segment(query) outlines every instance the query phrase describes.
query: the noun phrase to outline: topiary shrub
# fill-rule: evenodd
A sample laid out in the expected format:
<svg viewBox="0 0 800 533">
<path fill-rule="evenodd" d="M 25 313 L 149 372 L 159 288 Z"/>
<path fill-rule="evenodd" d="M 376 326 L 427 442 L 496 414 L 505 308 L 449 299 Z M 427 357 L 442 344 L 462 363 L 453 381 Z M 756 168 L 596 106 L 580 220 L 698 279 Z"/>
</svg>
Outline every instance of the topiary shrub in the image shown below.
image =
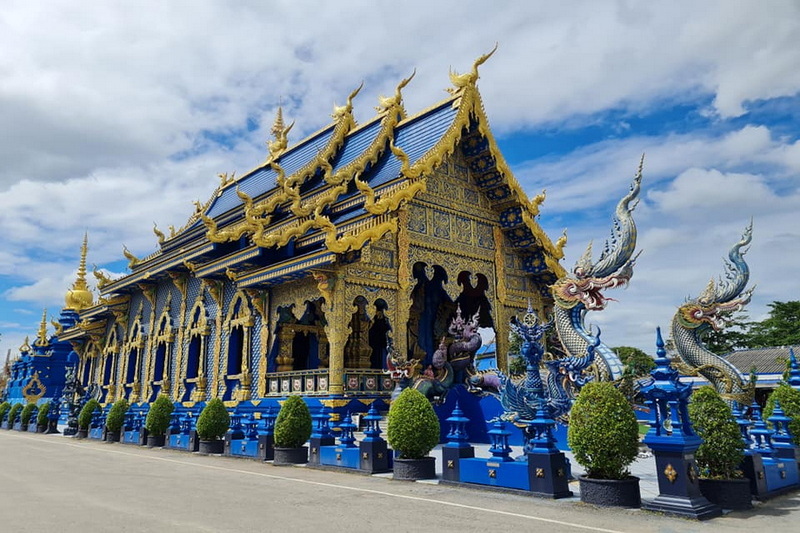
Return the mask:
<svg viewBox="0 0 800 533">
<path fill-rule="evenodd" d="M 125 415 L 129 408 L 129 404 L 127 400 L 123 398 L 115 402 L 110 409 L 106 418 L 106 428 L 108 432 L 117 433 L 121 431 L 125 419 Z"/>
<path fill-rule="evenodd" d="M 163 436 L 170 424 L 171 416 L 174 406 L 170 399 L 165 395 L 159 395 L 157 399 L 152 404 L 146 418 L 145 426 L 150 436 Z"/>
<path fill-rule="evenodd" d="M 38 412 L 37 417 L 37 426 L 47 426 L 49 422 L 48 416 L 50 408 L 50 402 L 41 405 Z"/>
<path fill-rule="evenodd" d="M 0 404 L 0 424 L 4 421 L 5 421 L 7 415 L 11 408 L 11 404 L 7 401 Z"/>
<path fill-rule="evenodd" d="M 406 388 L 401 393 L 392 403 L 388 414 L 387 440 L 392 448 L 399 453 L 401 459 L 420 459 L 427 456 L 432 449 L 439 443 L 440 428 L 438 419 L 431 404 L 423 394 L 412 388 Z"/>
<path fill-rule="evenodd" d="M 17 417 L 22 410 L 24 406 L 20 403 L 16 403 L 9 409 L 8 420 L 8 428 L 12 428 L 15 422 Z"/>
<path fill-rule="evenodd" d="M 208 402 L 198 417 L 196 425 L 196 430 L 200 439 L 206 441 L 211 441 L 221 439 L 225 435 L 229 428 L 230 424 L 230 416 L 222 400 L 218 398 L 214 398 Z"/>
<path fill-rule="evenodd" d="M 587 477 L 598 479 L 624 479 L 630 476 L 627 467 L 637 457 L 639 440 L 637 420 L 632 407 L 622 393 L 609 382 L 591 382 L 582 388 L 571 410 L 568 432 L 568 443 L 574 454 L 576 461 L 585 468 Z"/>
<path fill-rule="evenodd" d="M 92 398 L 85 403 L 78 416 L 78 425 L 80 429 L 87 430 L 90 428 L 91 423 L 94 411 L 100 406 L 99 402 L 96 399 Z"/>
<path fill-rule="evenodd" d="M 28 403 L 23 409 L 20 416 L 21 424 L 22 428 L 26 429 L 29 424 L 34 412 L 37 408 L 36 403 Z"/>
<path fill-rule="evenodd" d="M 309 439 L 312 431 L 312 421 L 309 409 L 303 400 L 298 396 L 290 396 L 282 405 L 275 423 L 274 432 L 274 438 L 275 446 L 281 448 L 298 448 L 303 446 Z"/>
<path fill-rule="evenodd" d="M 773 413 L 776 401 L 779 401 L 781 408 L 786 416 L 792 419 L 789 425 L 789 429 L 793 436 L 793 441 L 795 445 L 800 445 L 800 392 L 786 383 L 782 383 L 769 395 L 763 411 L 763 417 L 766 421 Z"/>
<path fill-rule="evenodd" d="M 696 433 L 703 439 L 703 443 L 696 452 L 696 460 L 702 477 L 713 479 L 733 479 L 742 477 L 742 473 L 738 468 L 744 457 L 744 445 L 739 427 L 732 414 L 731 409 L 712 386 L 703 386 L 692 393 L 688 407 L 689 416 Z"/>
</svg>

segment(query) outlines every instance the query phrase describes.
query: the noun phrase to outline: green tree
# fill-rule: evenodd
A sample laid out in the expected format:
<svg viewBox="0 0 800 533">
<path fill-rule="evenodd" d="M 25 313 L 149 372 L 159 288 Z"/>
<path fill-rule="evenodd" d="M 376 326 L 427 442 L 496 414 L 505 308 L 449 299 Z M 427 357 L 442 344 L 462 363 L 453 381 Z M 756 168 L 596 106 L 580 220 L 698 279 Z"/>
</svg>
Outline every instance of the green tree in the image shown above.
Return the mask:
<svg viewBox="0 0 800 533">
<path fill-rule="evenodd" d="M 789 429 L 793 436 L 793 440 L 795 444 L 800 445 L 800 391 L 796 390 L 785 383 L 781 383 L 769 396 L 764 407 L 763 416 L 765 420 L 772 416 L 775 407 L 776 401 L 780 403 L 781 408 L 786 416 L 792 419 L 789 425 Z"/>
<path fill-rule="evenodd" d="M 740 311 L 723 314 L 726 320 L 726 326 L 718 331 L 709 327 L 703 335 L 703 341 L 708 349 L 714 353 L 724 355 L 736 349 L 752 348 L 750 330 L 753 323 L 749 322 L 749 316 Z"/>
<path fill-rule="evenodd" d="M 730 479 L 743 477 L 739 468 L 744 456 L 744 443 L 737 423 L 732 414 L 731 409 L 712 386 L 703 386 L 692 393 L 688 409 L 689 416 L 693 426 L 698 435 L 704 440 L 696 452 L 697 463 L 703 477 L 715 479 Z"/>
<path fill-rule="evenodd" d="M 800 344 L 800 301 L 793 301 L 785 302 L 775 301 L 767 305 L 771 308 L 768 318 L 762 321 L 751 324 L 749 331 L 749 344 L 750 348 L 776 346 L 783 346 Z"/>
<path fill-rule="evenodd" d="M 618 356 L 625 367 L 625 371 L 634 377 L 642 377 L 648 375 L 652 369 L 656 366 L 653 358 L 638 348 L 625 346 L 611 348 Z"/>
</svg>

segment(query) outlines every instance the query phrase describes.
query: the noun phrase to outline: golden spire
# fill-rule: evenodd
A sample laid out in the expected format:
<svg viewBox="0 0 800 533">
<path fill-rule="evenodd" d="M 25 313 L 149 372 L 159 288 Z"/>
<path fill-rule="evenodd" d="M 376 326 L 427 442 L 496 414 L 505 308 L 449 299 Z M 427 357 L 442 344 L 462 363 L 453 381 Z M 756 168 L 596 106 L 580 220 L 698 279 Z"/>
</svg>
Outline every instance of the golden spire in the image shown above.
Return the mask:
<svg viewBox="0 0 800 533">
<path fill-rule="evenodd" d="M 66 308 L 77 311 L 90 307 L 93 303 L 93 296 L 88 287 L 86 280 L 86 262 L 88 247 L 88 234 L 85 232 L 83 243 L 81 250 L 81 257 L 77 274 L 77 278 L 72 287 L 67 293 L 65 298 Z"/>
<path fill-rule="evenodd" d="M 47 315 L 47 311 L 46 307 L 43 311 L 43 313 L 38 332 L 37 339 L 34 343 L 37 346 L 47 346 L 47 321 L 46 323 Z"/>
<path fill-rule="evenodd" d="M 276 118 L 271 130 L 271 132 L 275 140 L 266 141 L 270 155 L 267 163 L 274 161 L 285 151 L 288 146 L 288 139 L 287 135 L 294 125 L 294 121 L 286 128 L 283 118 L 282 106 L 279 106 L 277 112 Z"/>
</svg>

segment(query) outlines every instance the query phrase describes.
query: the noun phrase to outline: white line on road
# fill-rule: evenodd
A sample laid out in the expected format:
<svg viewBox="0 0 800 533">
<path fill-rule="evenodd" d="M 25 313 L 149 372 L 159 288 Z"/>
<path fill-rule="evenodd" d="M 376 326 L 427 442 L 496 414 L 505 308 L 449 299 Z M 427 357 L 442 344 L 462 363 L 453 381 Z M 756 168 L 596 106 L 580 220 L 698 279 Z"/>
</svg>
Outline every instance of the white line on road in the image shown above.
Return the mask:
<svg viewBox="0 0 800 533">
<path fill-rule="evenodd" d="M 409 500 L 467 509 L 559 525 L 580 529 L 606 533 L 624 533 L 619 531 L 523 514 L 494 509 L 484 508 L 429 498 L 405 495 L 371 489 L 355 487 L 345 485 L 308 480 L 238 469 L 174 459 L 127 452 L 119 450 L 96 448 L 89 448 L 85 446 L 61 441 L 47 440 L 9 433 L 8 436 L 45 443 L 64 445 L 84 450 L 123 455 L 177 464 L 257 476 L 273 479 L 353 491 Z"/>
</svg>

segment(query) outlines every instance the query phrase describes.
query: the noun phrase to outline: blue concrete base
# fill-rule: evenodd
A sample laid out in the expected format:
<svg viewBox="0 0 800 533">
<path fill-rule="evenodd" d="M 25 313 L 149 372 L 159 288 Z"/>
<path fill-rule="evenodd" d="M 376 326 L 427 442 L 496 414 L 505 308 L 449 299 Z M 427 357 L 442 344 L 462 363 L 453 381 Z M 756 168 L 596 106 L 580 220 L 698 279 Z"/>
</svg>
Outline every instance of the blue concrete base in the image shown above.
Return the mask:
<svg viewBox="0 0 800 533">
<path fill-rule="evenodd" d="M 242 457 L 255 459 L 259 459 L 259 441 L 255 439 L 231 439 L 229 446 L 229 455 L 235 457 Z"/>
<path fill-rule="evenodd" d="M 104 432 L 104 428 L 100 427 L 90 428 L 88 435 L 88 438 L 93 439 L 102 440 L 104 436 L 103 434 Z"/>
<path fill-rule="evenodd" d="M 146 443 L 147 434 L 147 430 L 128 430 L 122 433 L 120 442 L 125 444 L 142 445 Z"/>
<path fill-rule="evenodd" d="M 358 447 L 328 446 L 322 446 L 319 450 L 320 465 L 327 466 L 332 466 L 353 469 L 359 469 L 360 465 L 360 451 Z"/>
<path fill-rule="evenodd" d="M 769 457 L 763 457 L 763 467 L 767 492 L 760 498 L 770 498 L 794 489 L 800 487 L 800 479 L 798 479 L 798 467 L 797 463 L 794 459 Z"/>
<path fill-rule="evenodd" d="M 527 491 L 531 489 L 529 475 L 528 462 L 510 461 L 505 462 L 492 459 L 470 458 L 465 458 L 459 460 L 460 476 L 460 482 L 500 487 L 513 488 Z"/>
<path fill-rule="evenodd" d="M 190 449 L 190 434 L 170 434 L 167 438 L 165 445 L 166 448 L 183 450 L 186 451 L 197 451 Z"/>
</svg>

